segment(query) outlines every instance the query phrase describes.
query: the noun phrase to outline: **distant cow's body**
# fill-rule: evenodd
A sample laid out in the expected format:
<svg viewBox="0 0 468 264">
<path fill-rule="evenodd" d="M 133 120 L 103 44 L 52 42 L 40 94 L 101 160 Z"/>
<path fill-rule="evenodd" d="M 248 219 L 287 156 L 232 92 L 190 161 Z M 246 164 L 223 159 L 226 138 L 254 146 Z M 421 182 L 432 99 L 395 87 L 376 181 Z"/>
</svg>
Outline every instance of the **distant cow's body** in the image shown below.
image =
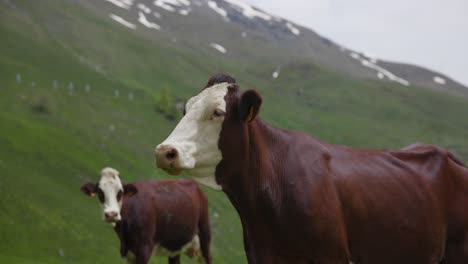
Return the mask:
<svg viewBox="0 0 468 264">
<path fill-rule="evenodd" d="M 210 233 L 209 226 L 207 201 L 205 196 L 194 181 L 188 180 L 181 180 L 177 181 L 147 181 L 132 183 L 138 188 L 138 193 L 131 197 L 124 199 L 121 211 L 122 220 L 116 223 L 114 229 L 120 238 L 121 248 L 121 255 L 130 259 L 139 252 L 148 257 L 152 254 L 158 256 L 166 256 L 170 257 L 169 263 L 178 263 L 180 254 L 185 253 L 191 257 L 197 257 L 204 261 L 210 259 L 209 255 Z M 210 263 L 209 260 L 201 263 Z"/>
<path fill-rule="evenodd" d="M 215 89 L 224 92 L 225 105 L 219 102 L 219 95 L 212 91 L 203 92 L 189 101 L 186 115 L 181 122 L 190 117 L 189 111 L 207 113 L 194 107 L 221 105 L 224 109 L 216 140 L 220 155 L 212 155 L 213 159 L 219 157 L 214 168 L 215 184 L 220 185 L 238 212 L 243 226 L 245 248 L 250 263 L 283 263 L 346 264 L 352 262 L 356 264 L 404 264 L 468 263 L 468 169 L 448 151 L 428 145 L 416 144 L 401 150 L 360 150 L 325 143 L 301 133 L 273 128 L 257 117 L 261 102 L 260 96 L 252 90 L 241 93 L 230 77 L 219 75 L 210 80 L 205 90 Z M 183 133 L 176 130 L 189 125 L 179 124 L 168 139 L 157 147 L 156 153 L 159 166 L 174 174 L 182 170 L 197 172 L 195 176 L 200 177 L 196 153 L 183 153 L 191 143 L 188 137 L 176 138 Z M 187 157 L 195 162 L 178 161 Z M 218 115 L 212 115 L 215 122 Z M 172 153 L 168 159 L 165 153 Z"/>
<path fill-rule="evenodd" d="M 193 180 L 161 181 L 143 181 L 122 185 L 116 170 L 106 167 L 101 173 L 101 178 L 98 184 L 89 183 L 82 186 L 81 190 L 88 195 L 97 194 L 104 207 L 104 219 L 108 222 L 114 223 L 114 229 L 120 240 L 120 252 L 122 257 L 126 257 L 129 263 L 146 264 L 152 255 L 161 256 L 168 256 L 170 264 L 180 263 L 180 254 L 184 253 L 191 257 L 197 257 L 201 263 L 211 264 L 211 257 L 209 251 L 211 237 L 209 224 L 207 199 L 205 195 Z"/>
</svg>

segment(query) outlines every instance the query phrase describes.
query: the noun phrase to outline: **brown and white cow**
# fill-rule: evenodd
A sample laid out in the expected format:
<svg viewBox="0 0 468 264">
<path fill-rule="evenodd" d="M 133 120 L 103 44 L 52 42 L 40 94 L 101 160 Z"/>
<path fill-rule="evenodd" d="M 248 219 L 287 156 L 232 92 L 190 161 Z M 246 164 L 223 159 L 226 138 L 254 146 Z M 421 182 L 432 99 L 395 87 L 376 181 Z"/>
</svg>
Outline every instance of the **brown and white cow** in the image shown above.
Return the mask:
<svg viewBox="0 0 468 264">
<path fill-rule="evenodd" d="M 329 263 L 382 264 L 409 263 L 413 264 L 446 263 L 468 263 L 468 169 L 448 151 L 434 146 L 419 144 L 400 150 L 364 150 L 329 144 L 299 132 L 289 131 L 272 127 L 257 116 L 262 100 L 259 94 L 253 90 L 241 92 L 232 77 L 220 74 L 212 77 L 202 91 L 187 102 L 184 116 L 169 137 L 155 148 L 157 166 L 172 174 L 177 174 L 183 171 L 201 182 L 225 192 L 239 214 L 243 228 L 245 249 L 249 263 Z"/>
<path fill-rule="evenodd" d="M 197 257 L 200 263 L 212 264 L 209 250 L 211 237 L 210 232 L 208 213 L 208 205 L 206 196 L 193 180 L 161 181 L 153 180 L 122 184 L 117 170 L 110 168 L 104 168 L 101 172 L 99 183 L 88 183 L 81 186 L 81 191 L 87 195 L 92 196 L 97 195 L 103 207 L 103 217 L 106 222 L 112 223 L 120 241 L 120 255 L 127 258 L 128 263 L 147 264 L 151 256 L 167 256 L 170 264 L 180 263 L 180 254 L 184 253 L 191 257 Z"/>
</svg>

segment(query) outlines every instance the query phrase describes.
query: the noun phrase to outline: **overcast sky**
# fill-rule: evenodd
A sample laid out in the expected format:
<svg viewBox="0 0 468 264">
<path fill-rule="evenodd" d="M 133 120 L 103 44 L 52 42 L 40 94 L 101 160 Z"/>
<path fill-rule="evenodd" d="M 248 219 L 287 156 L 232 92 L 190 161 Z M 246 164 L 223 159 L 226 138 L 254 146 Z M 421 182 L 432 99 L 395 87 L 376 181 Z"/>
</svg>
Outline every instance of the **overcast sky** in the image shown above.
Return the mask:
<svg viewBox="0 0 468 264">
<path fill-rule="evenodd" d="M 322 0 L 243 0 L 254 6 L 312 29 L 318 33 L 346 47 L 374 55 L 378 58 L 414 64 L 438 71 L 468 86 L 468 0 Z"/>
</svg>

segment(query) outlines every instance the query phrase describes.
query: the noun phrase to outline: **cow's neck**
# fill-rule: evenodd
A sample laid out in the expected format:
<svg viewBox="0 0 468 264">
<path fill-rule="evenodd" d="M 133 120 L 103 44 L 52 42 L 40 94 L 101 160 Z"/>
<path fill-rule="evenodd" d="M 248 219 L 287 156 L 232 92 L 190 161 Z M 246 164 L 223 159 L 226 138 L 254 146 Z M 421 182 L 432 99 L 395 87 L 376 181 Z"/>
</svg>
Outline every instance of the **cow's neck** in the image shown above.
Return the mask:
<svg viewBox="0 0 468 264">
<path fill-rule="evenodd" d="M 120 221 L 116 222 L 113 228 L 117 235 L 120 241 L 120 253 L 122 257 L 126 257 L 128 252 L 128 251 L 133 249 L 132 240 L 131 242 L 128 238 L 128 222 L 126 218 L 127 210 L 126 204 L 124 199 L 123 205 L 121 211 L 121 217 L 122 217 Z"/>
<path fill-rule="evenodd" d="M 246 126 L 241 134 L 246 136 L 239 139 L 239 142 L 230 142 L 230 144 L 239 144 L 236 146 L 241 146 L 236 153 L 225 158 L 224 155 L 216 174 L 217 180 L 223 187 L 224 192 L 228 195 L 232 202 L 239 212 L 246 209 L 250 211 L 245 213 L 257 212 L 258 213 L 269 214 L 274 212 L 281 207 L 281 201 L 282 195 L 280 187 L 281 173 L 281 146 L 286 146 L 285 137 L 279 135 L 285 132 L 267 124 L 267 123 L 258 118 Z"/>
</svg>

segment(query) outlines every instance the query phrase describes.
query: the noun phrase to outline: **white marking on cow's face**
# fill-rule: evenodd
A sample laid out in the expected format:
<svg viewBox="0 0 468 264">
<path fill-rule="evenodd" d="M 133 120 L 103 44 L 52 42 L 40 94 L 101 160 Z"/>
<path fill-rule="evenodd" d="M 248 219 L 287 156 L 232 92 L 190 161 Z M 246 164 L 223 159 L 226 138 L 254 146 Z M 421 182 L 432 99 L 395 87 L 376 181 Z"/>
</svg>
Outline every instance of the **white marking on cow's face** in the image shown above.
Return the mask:
<svg viewBox="0 0 468 264">
<path fill-rule="evenodd" d="M 111 222 L 121 221 L 121 215 L 120 213 L 122 205 L 123 191 L 123 187 L 121 181 L 119 177 L 119 173 L 117 170 L 107 167 L 109 168 L 104 168 L 101 172 L 101 177 L 98 184 L 98 194 L 103 206 L 103 220 Z M 110 218 L 106 217 L 106 214 L 110 215 L 114 214 L 116 215 Z"/>
<path fill-rule="evenodd" d="M 220 186 L 216 184 L 214 180 L 215 167 L 222 159 L 221 153 L 218 147 L 218 143 L 224 117 L 226 110 L 226 103 L 224 98 L 228 91 L 229 83 L 220 83 L 207 88 L 197 95 L 191 98 L 187 103 L 185 109 L 186 114 L 180 121 L 169 137 L 156 148 L 157 165 L 172 174 L 177 174 L 181 171 L 186 171 L 191 177 L 214 177 L 211 182 L 215 184 L 216 189 L 220 190 Z M 168 149 L 175 149 L 177 152 L 177 160 L 171 163 L 164 163 L 161 153 Z"/>
</svg>

